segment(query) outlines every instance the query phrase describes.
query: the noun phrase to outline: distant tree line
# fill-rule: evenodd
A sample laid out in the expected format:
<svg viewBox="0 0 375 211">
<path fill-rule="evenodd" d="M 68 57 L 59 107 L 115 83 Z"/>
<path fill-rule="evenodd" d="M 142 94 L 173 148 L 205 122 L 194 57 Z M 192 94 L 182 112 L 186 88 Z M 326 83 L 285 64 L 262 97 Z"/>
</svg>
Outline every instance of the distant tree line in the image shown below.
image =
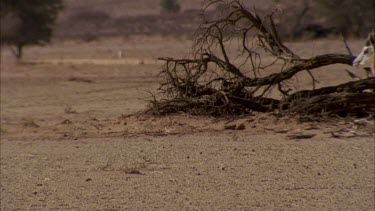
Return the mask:
<svg viewBox="0 0 375 211">
<path fill-rule="evenodd" d="M 347 36 L 356 36 L 365 37 L 371 30 L 375 28 L 375 0 L 303 0 L 292 2 L 289 0 L 275 0 L 275 3 L 279 3 L 286 6 L 279 23 L 282 29 L 279 36 L 292 40 L 302 38 L 313 38 L 324 37 L 328 35 L 342 33 Z M 159 16 L 125 17 L 115 18 L 103 11 L 98 11 L 90 12 L 93 8 L 88 7 L 67 19 L 68 23 L 63 23 L 57 32 L 64 33 L 63 38 L 72 34 L 76 37 L 83 36 L 90 40 L 103 34 L 107 34 L 112 33 L 111 36 L 120 36 L 124 34 L 146 34 L 159 33 L 180 35 L 182 30 L 193 31 L 200 24 L 198 15 L 194 14 L 190 11 L 185 11 L 180 14 L 181 6 L 179 0 L 160 0 L 159 3 L 162 14 L 178 14 L 168 25 L 151 23 L 157 21 L 164 23 L 167 16 Z M 1 20 L 1 45 L 7 45 L 11 46 L 16 57 L 21 59 L 23 47 L 29 45 L 38 45 L 48 43 L 53 33 L 52 29 L 56 21 L 58 14 L 63 8 L 63 0 L 1 0 L 0 14 Z M 88 25 L 95 25 L 96 27 L 88 27 Z M 98 26 L 103 30 L 97 31 Z M 206 11 L 208 12 L 215 13 L 215 11 Z M 81 30 L 71 30 L 77 28 Z M 66 26 L 72 26 L 72 28 Z"/>
<path fill-rule="evenodd" d="M 318 38 L 333 34 L 342 34 L 346 36 L 361 37 L 366 37 L 371 30 L 375 28 L 375 0 L 369 0 L 301 0 L 296 2 L 292 2 L 288 0 L 275 0 L 275 2 L 285 6 L 285 10 L 281 17 L 281 23 L 283 30 L 281 33 L 292 40 L 305 37 L 310 38 Z"/>
</svg>

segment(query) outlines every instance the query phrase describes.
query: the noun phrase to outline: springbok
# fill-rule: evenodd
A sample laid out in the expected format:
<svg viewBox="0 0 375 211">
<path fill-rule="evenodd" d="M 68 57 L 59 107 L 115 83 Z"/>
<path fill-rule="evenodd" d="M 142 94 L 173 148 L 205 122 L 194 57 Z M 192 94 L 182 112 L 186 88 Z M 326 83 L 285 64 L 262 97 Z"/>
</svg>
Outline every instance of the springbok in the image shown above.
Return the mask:
<svg viewBox="0 0 375 211">
<path fill-rule="evenodd" d="M 360 65 L 364 65 L 371 57 L 372 55 L 372 65 L 370 69 L 371 70 L 369 70 L 365 68 L 370 73 L 372 77 L 375 77 L 375 30 L 373 30 L 369 35 L 366 41 L 366 43 L 359 55 L 358 55 L 352 63 L 353 66 L 357 67 Z"/>
<path fill-rule="evenodd" d="M 120 59 L 122 59 L 124 55 L 124 51 L 123 50 L 119 50 L 117 54 L 117 57 Z"/>
</svg>

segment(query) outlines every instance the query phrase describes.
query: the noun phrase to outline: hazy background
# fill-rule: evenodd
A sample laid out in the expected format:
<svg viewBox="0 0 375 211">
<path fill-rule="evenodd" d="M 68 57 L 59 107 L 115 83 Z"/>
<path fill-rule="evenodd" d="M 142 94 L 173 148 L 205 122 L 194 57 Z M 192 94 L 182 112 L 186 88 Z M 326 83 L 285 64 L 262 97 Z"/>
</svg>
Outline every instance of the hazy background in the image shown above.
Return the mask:
<svg viewBox="0 0 375 211">
<path fill-rule="evenodd" d="M 179 12 L 175 13 L 163 13 L 160 4 L 160 0 L 64 0 L 65 8 L 60 14 L 55 30 L 55 38 L 64 39 L 76 38 L 89 41 L 108 36 L 151 35 L 185 36 L 189 37 L 194 31 L 199 24 L 201 19 L 202 0 L 179 0 L 178 3 L 181 8 Z M 359 1 L 353 0 L 302 0 L 298 1 L 282 0 L 248 0 L 243 2 L 246 6 L 251 9 L 255 8 L 259 14 L 265 14 L 277 8 L 278 12 L 275 18 L 282 37 L 288 40 L 321 38 L 329 36 L 335 36 L 342 32 L 347 36 L 361 37 L 365 37 L 370 30 L 374 27 L 374 20 L 375 2 L 371 0 L 363 0 Z M 220 14 L 220 6 L 212 6 L 206 12 L 206 16 L 211 17 Z"/>
</svg>

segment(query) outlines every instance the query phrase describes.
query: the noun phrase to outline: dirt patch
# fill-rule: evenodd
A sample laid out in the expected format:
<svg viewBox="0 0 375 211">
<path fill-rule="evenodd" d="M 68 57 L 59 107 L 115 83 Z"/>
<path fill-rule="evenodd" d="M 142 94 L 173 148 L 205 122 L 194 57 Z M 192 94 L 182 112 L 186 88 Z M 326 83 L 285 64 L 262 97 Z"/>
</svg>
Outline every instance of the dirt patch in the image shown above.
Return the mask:
<svg viewBox="0 0 375 211">
<path fill-rule="evenodd" d="M 181 114 L 171 116 L 157 117 L 137 113 L 147 108 L 148 90 L 155 90 L 160 80 L 157 76 L 161 66 L 157 64 L 134 65 L 130 64 L 68 64 L 42 63 L 17 65 L 11 62 L 10 54 L 2 53 L 1 70 L 1 210 L 82 209 L 86 210 L 163 209 L 258 209 L 299 210 L 304 209 L 357 210 L 372 210 L 375 206 L 374 165 L 375 159 L 372 121 L 348 119 L 314 119 L 299 117 L 280 117 L 276 114 L 253 113 L 249 115 L 233 119 L 223 118 L 200 117 Z M 85 59 L 90 48 L 96 49 L 90 58 L 98 58 L 106 51 L 103 43 L 91 44 L 75 44 L 57 43 L 48 47 L 26 49 L 27 59 L 36 60 L 59 59 L 61 55 L 67 58 L 69 49 L 77 59 Z M 171 49 L 165 52 L 160 50 L 169 40 L 147 40 L 125 41 L 121 46 L 127 49 L 129 54 L 141 59 L 156 58 L 158 54 L 170 54 Z M 306 45 L 323 45 L 332 50 L 331 42 L 320 41 L 301 45 L 296 43 L 294 47 L 303 51 Z M 189 42 L 178 40 L 173 53 L 180 56 Z M 331 83 L 348 80 L 339 68 L 333 70 L 338 73 L 336 78 L 325 78 Z M 309 86 L 309 80 L 301 76 L 299 80 L 301 86 Z M 94 81 L 89 83 L 71 79 L 72 78 Z M 326 77 L 322 71 L 318 77 Z M 118 45 L 116 39 L 111 45 Z M 133 44 L 141 47 L 132 48 Z"/>
</svg>

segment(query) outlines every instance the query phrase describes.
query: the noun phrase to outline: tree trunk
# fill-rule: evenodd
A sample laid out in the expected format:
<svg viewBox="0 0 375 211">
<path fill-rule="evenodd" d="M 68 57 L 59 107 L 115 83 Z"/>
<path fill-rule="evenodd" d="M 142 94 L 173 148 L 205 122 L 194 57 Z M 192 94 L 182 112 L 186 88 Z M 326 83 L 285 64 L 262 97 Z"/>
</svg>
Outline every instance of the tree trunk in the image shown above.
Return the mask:
<svg viewBox="0 0 375 211">
<path fill-rule="evenodd" d="M 23 45 L 17 45 L 16 54 L 17 61 L 20 61 L 22 57 L 23 53 Z"/>
<path fill-rule="evenodd" d="M 14 47 L 16 48 L 10 47 L 11 51 L 15 57 L 18 63 L 20 61 L 23 55 L 23 45 L 19 44 Z"/>
</svg>

